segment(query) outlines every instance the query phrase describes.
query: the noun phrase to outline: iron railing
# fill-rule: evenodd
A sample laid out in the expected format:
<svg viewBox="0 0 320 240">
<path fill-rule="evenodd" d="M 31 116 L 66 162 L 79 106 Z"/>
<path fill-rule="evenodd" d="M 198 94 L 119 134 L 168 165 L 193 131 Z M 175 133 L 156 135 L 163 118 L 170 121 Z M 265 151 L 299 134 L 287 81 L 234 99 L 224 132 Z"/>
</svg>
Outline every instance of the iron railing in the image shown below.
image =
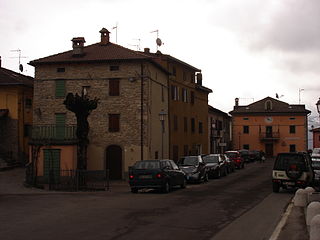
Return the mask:
<svg viewBox="0 0 320 240">
<path fill-rule="evenodd" d="M 260 140 L 265 141 L 269 141 L 271 140 L 276 141 L 280 139 L 280 133 L 278 132 L 270 132 L 272 133 L 266 132 L 260 132 L 260 136 L 259 134 Z"/>
<path fill-rule="evenodd" d="M 76 133 L 76 129 L 77 129 L 76 125 L 34 125 L 32 126 L 31 135 L 31 139 L 34 141 L 40 140 L 57 141 L 73 141 L 77 140 Z"/>
</svg>

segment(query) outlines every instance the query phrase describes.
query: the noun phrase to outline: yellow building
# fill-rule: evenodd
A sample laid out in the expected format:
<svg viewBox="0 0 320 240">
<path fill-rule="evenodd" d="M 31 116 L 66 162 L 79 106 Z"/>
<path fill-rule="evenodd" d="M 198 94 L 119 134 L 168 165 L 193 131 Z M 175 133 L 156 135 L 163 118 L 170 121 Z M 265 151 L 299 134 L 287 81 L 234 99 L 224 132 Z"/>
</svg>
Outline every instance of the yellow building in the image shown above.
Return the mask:
<svg viewBox="0 0 320 240">
<path fill-rule="evenodd" d="M 266 156 L 274 156 L 280 152 L 296 152 L 307 151 L 307 117 L 310 111 L 305 109 L 305 105 L 291 105 L 289 104 L 270 97 L 267 97 L 261 100 L 245 106 L 239 106 L 239 99 L 236 98 L 234 109 L 230 113 L 232 116 L 232 124 L 233 148 L 236 149 L 261 150 L 266 153 Z"/>
<path fill-rule="evenodd" d="M 15 72 L 1 67 L 1 58 L 0 60 L 0 158 L 9 163 L 26 163 L 28 158 L 28 151 L 29 129 L 32 123 L 32 113 L 33 91 L 33 78 Z"/>
</svg>

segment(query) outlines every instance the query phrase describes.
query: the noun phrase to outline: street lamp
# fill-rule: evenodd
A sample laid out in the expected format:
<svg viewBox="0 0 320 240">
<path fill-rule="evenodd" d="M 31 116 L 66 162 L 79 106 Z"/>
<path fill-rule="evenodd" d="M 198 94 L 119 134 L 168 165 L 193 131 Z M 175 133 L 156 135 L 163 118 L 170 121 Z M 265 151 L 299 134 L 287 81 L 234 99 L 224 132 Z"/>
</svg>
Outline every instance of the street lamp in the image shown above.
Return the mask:
<svg viewBox="0 0 320 240">
<path fill-rule="evenodd" d="M 161 110 L 161 112 L 159 114 L 159 119 L 161 123 L 162 129 L 162 133 L 161 144 L 161 148 L 162 160 L 163 158 L 163 141 L 165 129 L 165 125 L 164 124 L 167 113 L 163 110 Z"/>
</svg>

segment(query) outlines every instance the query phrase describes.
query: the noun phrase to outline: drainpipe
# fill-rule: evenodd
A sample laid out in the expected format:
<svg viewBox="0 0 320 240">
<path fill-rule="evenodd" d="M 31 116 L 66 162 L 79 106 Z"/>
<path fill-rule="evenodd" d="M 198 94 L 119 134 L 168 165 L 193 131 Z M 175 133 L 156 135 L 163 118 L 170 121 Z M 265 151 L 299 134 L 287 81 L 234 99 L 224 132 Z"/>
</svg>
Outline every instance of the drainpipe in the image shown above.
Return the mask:
<svg viewBox="0 0 320 240">
<path fill-rule="evenodd" d="M 140 97 L 141 111 L 140 115 L 141 113 L 140 128 L 140 139 L 141 143 L 140 141 L 141 146 L 139 147 L 141 147 L 140 152 L 141 150 L 141 161 L 145 160 L 144 159 L 143 152 L 143 129 L 144 131 L 143 124 L 143 109 L 144 111 L 143 104 L 143 63 L 141 62 L 141 82 Z"/>
</svg>

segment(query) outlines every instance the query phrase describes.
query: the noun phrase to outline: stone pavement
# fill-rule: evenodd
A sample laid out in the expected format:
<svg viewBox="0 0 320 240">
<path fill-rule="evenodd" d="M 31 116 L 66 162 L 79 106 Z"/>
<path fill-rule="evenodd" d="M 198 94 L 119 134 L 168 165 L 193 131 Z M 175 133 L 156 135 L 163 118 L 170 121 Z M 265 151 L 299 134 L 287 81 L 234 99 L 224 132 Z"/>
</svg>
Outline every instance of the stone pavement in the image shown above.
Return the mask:
<svg viewBox="0 0 320 240">
<path fill-rule="evenodd" d="M 270 239 L 271 240 L 308 240 L 309 236 L 305 220 L 305 215 L 303 207 L 299 207 L 293 206 L 293 202 L 290 202 L 286 210 L 283 214 L 281 219 L 274 231 Z M 25 169 L 21 168 L 9 169 L 11 170 L 0 171 L 0 195 L 7 194 L 39 194 L 44 193 L 46 194 L 55 192 L 36 188 L 28 188 L 24 186 Z M 124 191 L 128 190 L 127 182 L 123 181 L 119 181 L 111 184 L 110 190 L 115 192 L 120 191 Z"/>
</svg>

